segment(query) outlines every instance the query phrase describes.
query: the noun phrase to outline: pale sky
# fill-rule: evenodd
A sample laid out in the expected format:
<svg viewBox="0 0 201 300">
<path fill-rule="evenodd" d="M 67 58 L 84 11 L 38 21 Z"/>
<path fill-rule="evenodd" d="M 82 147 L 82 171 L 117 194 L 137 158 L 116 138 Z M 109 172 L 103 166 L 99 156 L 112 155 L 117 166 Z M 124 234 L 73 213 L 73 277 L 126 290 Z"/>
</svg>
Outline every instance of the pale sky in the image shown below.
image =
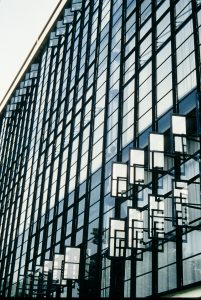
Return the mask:
<svg viewBox="0 0 201 300">
<path fill-rule="evenodd" d="M 0 101 L 1 101 L 28 54 L 41 32 L 54 9 L 59 2 L 59 0 L 0 0 Z"/>
</svg>

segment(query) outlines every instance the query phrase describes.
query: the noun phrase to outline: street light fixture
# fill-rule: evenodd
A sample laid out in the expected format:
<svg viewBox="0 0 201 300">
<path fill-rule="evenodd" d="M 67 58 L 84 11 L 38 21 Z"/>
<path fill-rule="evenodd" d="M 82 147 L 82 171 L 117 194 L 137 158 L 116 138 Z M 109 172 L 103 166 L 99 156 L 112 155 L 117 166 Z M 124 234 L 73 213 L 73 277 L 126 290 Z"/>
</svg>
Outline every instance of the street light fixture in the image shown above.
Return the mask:
<svg viewBox="0 0 201 300">
<path fill-rule="evenodd" d="M 165 235 L 164 228 L 164 200 L 162 196 L 149 195 L 148 215 L 149 223 L 148 222 L 149 234 L 149 238 L 153 238 L 164 239 L 164 233 Z"/>
<path fill-rule="evenodd" d="M 173 216 L 173 224 L 176 226 L 185 226 L 189 224 L 189 217 L 188 198 L 188 187 L 187 182 L 181 181 L 177 181 L 173 180 L 172 182 L 173 188 L 172 200 L 173 200 L 173 210 L 172 214 Z"/>
<path fill-rule="evenodd" d="M 172 120 L 172 126 L 173 144 L 173 151 L 177 153 L 185 153 L 187 152 L 187 148 L 186 129 L 186 117 L 181 115 L 177 115 L 175 113 L 172 117 L 171 122 Z"/>
<path fill-rule="evenodd" d="M 159 133 L 150 133 L 149 138 L 149 164 L 150 170 L 157 169 L 163 169 L 164 167 L 164 135 Z"/>
<path fill-rule="evenodd" d="M 144 183 L 144 163 L 145 157 L 144 150 L 140 149 L 130 149 L 129 158 L 129 184 L 134 184 L 143 185 Z"/>
<path fill-rule="evenodd" d="M 112 168 L 112 178 L 111 182 L 112 186 L 111 189 L 111 193 L 112 197 L 125 197 L 127 196 L 128 184 L 127 174 L 128 172 L 128 168 L 127 164 L 121 163 L 113 163 Z"/>
<path fill-rule="evenodd" d="M 76 280 L 79 278 L 79 273 L 80 255 L 80 248 L 74 247 L 66 247 L 65 252 L 64 267 L 64 271 L 63 278 L 67 280 L 69 279 Z"/>
<path fill-rule="evenodd" d="M 53 266 L 53 271 L 52 275 L 53 283 L 56 284 L 62 285 L 66 285 L 66 281 L 63 280 L 63 269 L 64 255 L 60 254 L 56 254 L 54 255 Z"/>
<path fill-rule="evenodd" d="M 116 219 L 110 219 L 110 223 L 109 240 L 109 256 L 118 258 L 126 256 L 125 255 L 125 245 L 126 239 L 125 226 L 125 222 L 124 220 Z"/>
<path fill-rule="evenodd" d="M 130 208 L 129 206 L 128 211 L 128 242 L 127 247 L 131 249 L 134 248 L 139 250 L 143 250 L 145 248 L 144 239 L 144 213 L 142 210 L 135 208 Z"/>
</svg>

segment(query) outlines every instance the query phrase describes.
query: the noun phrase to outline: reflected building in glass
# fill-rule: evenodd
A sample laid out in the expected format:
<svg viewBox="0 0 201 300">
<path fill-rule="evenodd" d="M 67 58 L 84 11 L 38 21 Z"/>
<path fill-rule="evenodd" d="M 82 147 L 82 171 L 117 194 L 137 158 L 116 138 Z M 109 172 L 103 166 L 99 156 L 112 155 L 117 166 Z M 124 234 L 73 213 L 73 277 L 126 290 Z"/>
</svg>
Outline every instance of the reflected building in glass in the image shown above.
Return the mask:
<svg viewBox="0 0 201 300">
<path fill-rule="evenodd" d="M 82 297 L 144 297 L 188 292 L 190 288 L 196 290 L 201 282 L 201 231 L 200 166 L 201 102 L 201 0 L 71 0 L 63 1 L 54 22 L 43 41 L 34 46 L 37 50 L 23 67 L 23 71 L 1 103 L 0 134 L 0 295 L 8 297 Z"/>
</svg>

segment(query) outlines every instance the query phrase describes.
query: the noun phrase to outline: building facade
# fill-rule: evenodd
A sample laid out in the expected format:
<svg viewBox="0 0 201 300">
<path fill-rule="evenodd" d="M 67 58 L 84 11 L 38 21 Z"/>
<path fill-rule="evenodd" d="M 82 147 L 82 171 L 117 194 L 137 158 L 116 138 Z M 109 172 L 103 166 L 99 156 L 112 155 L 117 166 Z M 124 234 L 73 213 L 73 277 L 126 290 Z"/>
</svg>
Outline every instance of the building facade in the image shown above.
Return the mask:
<svg viewBox="0 0 201 300">
<path fill-rule="evenodd" d="M 0 294 L 4 296 L 95 297 L 135 297 L 144 297 L 170 294 L 201 283 L 201 204 L 200 197 L 201 71 L 200 67 L 201 19 L 201 0 L 74 0 L 67 1 L 54 25 L 1 111 L 0 124 L 1 128 L 0 199 Z"/>
</svg>

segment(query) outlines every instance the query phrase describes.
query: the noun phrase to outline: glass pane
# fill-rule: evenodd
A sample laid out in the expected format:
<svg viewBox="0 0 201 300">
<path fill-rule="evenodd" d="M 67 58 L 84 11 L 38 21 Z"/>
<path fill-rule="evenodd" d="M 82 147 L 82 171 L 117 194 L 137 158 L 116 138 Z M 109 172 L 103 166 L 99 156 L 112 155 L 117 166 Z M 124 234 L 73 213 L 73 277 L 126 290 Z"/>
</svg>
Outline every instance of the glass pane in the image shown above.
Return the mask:
<svg viewBox="0 0 201 300">
<path fill-rule="evenodd" d="M 72 6 L 71 10 L 73 11 L 78 10 L 80 10 L 82 6 L 82 1 L 80 0 L 73 0 L 72 2 Z"/>
</svg>

